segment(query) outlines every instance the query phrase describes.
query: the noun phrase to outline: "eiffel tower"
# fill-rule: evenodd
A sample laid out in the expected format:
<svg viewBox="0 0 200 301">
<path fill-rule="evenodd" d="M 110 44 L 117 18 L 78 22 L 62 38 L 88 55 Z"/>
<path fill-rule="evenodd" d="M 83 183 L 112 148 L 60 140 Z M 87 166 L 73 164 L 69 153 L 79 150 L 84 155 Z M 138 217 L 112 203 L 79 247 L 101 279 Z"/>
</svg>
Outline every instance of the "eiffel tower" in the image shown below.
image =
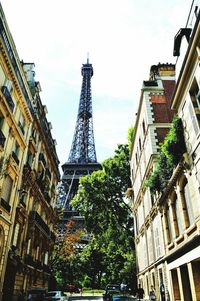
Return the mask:
<svg viewBox="0 0 200 301">
<path fill-rule="evenodd" d="M 91 78 L 93 75 L 93 69 L 92 64 L 89 63 L 89 59 L 87 59 L 87 63 L 82 65 L 81 73 L 83 77 L 78 111 L 77 119 L 71 148 L 69 156 L 68 161 L 62 165 L 63 172 L 62 181 L 65 192 L 65 196 L 61 205 L 64 210 L 63 219 L 62 221 L 65 225 L 67 221 L 72 218 L 79 223 L 80 228 L 84 226 L 84 217 L 81 217 L 71 206 L 70 202 L 76 194 L 78 189 L 80 176 L 88 175 L 97 170 L 102 169 L 101 165 L 97 161 L 94 138 L 93 128 L 92 107 L 91 84 Z M 61 232 L 65 231 L 63 227 Z"/>
</svg>

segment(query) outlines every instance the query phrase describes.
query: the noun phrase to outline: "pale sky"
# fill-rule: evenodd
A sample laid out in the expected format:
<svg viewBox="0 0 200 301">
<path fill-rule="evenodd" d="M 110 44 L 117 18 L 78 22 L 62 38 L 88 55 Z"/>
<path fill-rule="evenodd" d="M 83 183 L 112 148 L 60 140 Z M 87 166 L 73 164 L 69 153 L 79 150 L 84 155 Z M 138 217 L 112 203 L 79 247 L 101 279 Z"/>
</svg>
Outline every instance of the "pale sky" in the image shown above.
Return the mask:
<svg viewBox="0 0 200 301">
<path fill-rule="evenodd" d="M 86 63 L 88 51 L 90 62 L 93 66 L 94 72 L 92 82 L 93 122 L 97 158 L 100 163 L 105 159 L 113 155 L 118 143 L 127 143 L 127 131 L 134 124 L 143 80 L 148 80 L 150 66 L 160 63 L 175 63 L 176 59 L 173 55 L 173 45 L 174 37 L 180 28 L 185 26 L 192 0 L 57 0 L 0 0 L 20 58 L 25 62 L 31 62 L 35 63 L 36 80 L 40 82 L 42 88 L 41 99 L 48 109 L 47 119 L 53 125 L 52 134 L 57 143 L 57 152 L 61 165 L 67 161 L 73 138 L 78 110 L 82 79 L 81 72 L 82 63 Z"/>
</svg>

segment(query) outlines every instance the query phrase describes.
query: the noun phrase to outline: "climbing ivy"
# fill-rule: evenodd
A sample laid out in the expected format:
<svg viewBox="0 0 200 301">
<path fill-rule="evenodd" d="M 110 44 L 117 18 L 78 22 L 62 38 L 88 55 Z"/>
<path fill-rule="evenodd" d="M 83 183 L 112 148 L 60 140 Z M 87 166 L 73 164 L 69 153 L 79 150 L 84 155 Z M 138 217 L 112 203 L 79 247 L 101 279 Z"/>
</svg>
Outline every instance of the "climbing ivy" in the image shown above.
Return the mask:
<svg viewBox="0 0 200 301">
<path fill-rule="evenodd" d="M 184 133 L 182 121 L 179 117 L 175 116 L 173 120 L 171 128 L 165 138 L 163 143 L 161 144 L 159 153 L 155 169 L 147 180 L 146 183 L 146 187 L 149 187 L 152 193 L 155 194 L 156 192 L 161 193 L 165 188 L 172 175 L 174 169 L 180 161 L 183 155 L 186 151 L 186 147 L 184 137 Z"/>
</svg>

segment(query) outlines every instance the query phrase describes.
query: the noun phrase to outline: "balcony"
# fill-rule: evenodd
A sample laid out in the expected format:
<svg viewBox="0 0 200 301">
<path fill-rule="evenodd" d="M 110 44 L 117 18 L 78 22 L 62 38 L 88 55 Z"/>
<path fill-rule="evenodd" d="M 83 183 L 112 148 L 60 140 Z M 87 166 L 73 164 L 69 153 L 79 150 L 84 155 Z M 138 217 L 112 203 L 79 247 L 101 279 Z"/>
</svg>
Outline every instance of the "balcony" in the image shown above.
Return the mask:
<svg viewBox="0 0 200 301">
<path fill-rule="evenodd" d="M 30 219 L 31 219 L 44 231 L 47 236 L 50 236 L 50 230 L 48 226 L 43 220 L 39 214 L 35 211 L 31 211 L 30 214 Z"/>
<path fill-rule="evenodd" d="M 3 149 L 5 144 L 6 139 L 2 131 L 0 129 L 0 145 Z"/>
<path fill-rule="evenodd" d="M 6 210 L 6 211 L 10 213 L 11 207 L 7 201 L 5 201 L 2 197 L 0 200 L 0 206 Z"/>
<path fill-rule="evenodd" d="M 2 89 L 1 89 L 4 96 L 9 107 L 12 112 L 14 111 L 14 109 L 15 105 L 13 101 L 10 93 L 7 87 L 6 86 L 2 86 Z"/>
</svg>

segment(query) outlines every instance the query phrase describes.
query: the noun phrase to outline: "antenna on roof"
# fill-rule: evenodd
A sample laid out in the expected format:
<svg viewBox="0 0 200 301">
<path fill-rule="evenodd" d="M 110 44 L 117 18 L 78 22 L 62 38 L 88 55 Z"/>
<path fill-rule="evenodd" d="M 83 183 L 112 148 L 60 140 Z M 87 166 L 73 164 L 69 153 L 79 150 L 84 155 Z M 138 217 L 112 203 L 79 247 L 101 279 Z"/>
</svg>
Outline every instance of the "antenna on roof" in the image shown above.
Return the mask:
<svg viewBox="0 0 200 301">
<path fill-rule="evenodd" d="M 89 52 L 87 52 L 87 64 L 89 64 Z"/>
</svg>

